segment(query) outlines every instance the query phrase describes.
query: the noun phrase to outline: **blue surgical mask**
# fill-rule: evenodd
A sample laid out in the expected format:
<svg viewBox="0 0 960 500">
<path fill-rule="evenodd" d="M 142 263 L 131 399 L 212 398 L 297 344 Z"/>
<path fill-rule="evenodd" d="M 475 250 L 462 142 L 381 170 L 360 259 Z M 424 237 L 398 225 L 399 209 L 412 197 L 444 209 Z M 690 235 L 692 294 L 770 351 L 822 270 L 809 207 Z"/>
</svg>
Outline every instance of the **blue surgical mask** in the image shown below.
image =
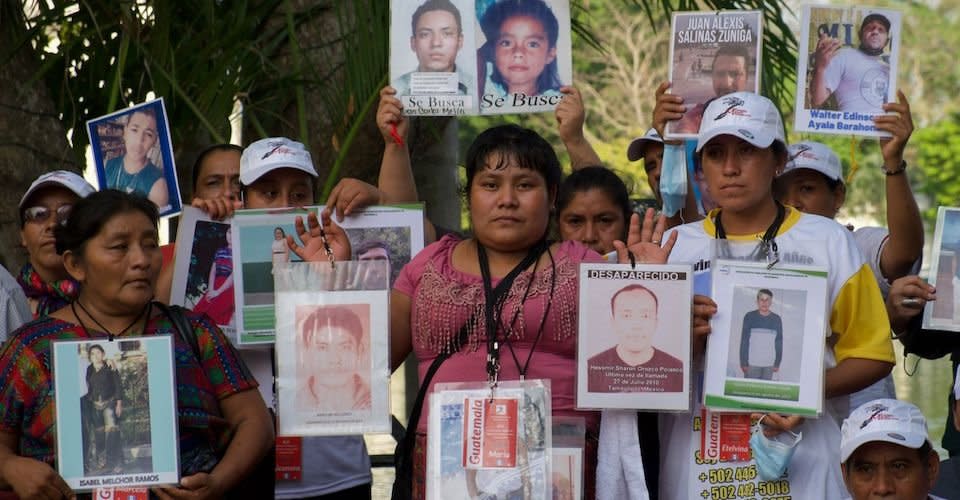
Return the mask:
<svg viewBox="0 0 960 500">
<path fill-rule="evenodd" d="M 660 189 L 663 205 L 663 211 L 664 215 L 671 217 L 684 207 L 687 190 L 687 164 L 686 153 L 684 145 L 664 144 L 663 158 L 661 166 Z"/>
<path fill-rule="evenodd" d="M 802 433 L 795 433 L 788 431 L 784 431 L 772 438 L 768 438 L 763 432 L 763 427 L 759 421 L 754 427 L 749 441 L 759 476 L 762 480 L 769 481 L 779 479 L 785 472 L 790 462 L 798 444 L 802 438 Z"/>
</svg>

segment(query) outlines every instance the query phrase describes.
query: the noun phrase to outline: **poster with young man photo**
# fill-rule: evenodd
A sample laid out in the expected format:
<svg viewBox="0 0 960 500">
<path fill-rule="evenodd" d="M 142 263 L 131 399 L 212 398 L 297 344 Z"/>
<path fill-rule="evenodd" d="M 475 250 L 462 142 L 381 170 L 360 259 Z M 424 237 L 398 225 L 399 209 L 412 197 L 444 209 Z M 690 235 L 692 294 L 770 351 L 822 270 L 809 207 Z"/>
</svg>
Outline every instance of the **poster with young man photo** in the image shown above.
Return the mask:
<svg viewBox="0 0 960 500">
<path fill-rule="evenodd" d="M 115 189 L 144 196 L 157 205 L 161 216 L 173 215 L 181 211 L 181 196 L 178 185 L 172 145 L 167 116 L 162 98 L 140 104 L 87 121 L 87 129 L 100 189 Z"/>
<path fill-rule="evenodd" d="M 337 262 L 333 267 L 327 262 L 291 263 L 280 266 L 275 270 L 276 308 L 276 355 L 278 360 L 276 385 L 281 434 L 305 436 L 361 434 L 367 432 L 390 432 L 389 402 L 388 297 L 389 284 L 386 260 Z M 357 288 L 354 283 L 367 280 L 363 288 Z M 376 283 L 368 281 L 374 275 L 381 277 Z"/>
<path fill-rule="evenodd" d="M 801 14 L 796 101 L 794 129 L 798 132 L 809 132 L 877 137 L 889 137 L 889 133 L 877 130 L 872 117 L 884 114 L 883 104 L 896 101 L 897 68 L 902 34 L 901 12 L 895 10 L 858 6 L 839 7 L 804 5 Z"/>
<path fill-rule="evenodd" d="M 734 92 L 742 91 L 759 92 L 762 32 L 760 11 L 713 11 L 709 12 L 677 12 L 673 13 L 670 50 L 670 71 L 671 93 L 681 96 L 687 109 L 680 120 L 668 122 L 665 133 L 667 139 L 696 138 L 704 110 L 715 99 Z"/>
<path fill-rule="evenodd" d="M 110 486 L 149 486 L 176 484 L 179 480 L 179 464 L 172 339 L 168 336 L 119 338 L 112 341 L 106 338 L 53 342 L 53 368 L 56 415 L 58 472 L 74 491 L 87 491 Z"/>
<path fill-rule="evenodd" d="M 827 274 L 822 268 L 797 264 L 772 265 L 768 262 L 715 259 L 711 264 L 712 298 L 719 308 L 711 320 L 711 333 L 707 340 L 704 386 L 705 407 L 717 411 L 768 411 L 815 417 L 822 411 L 824 387 L 823 357 L 829 330 L 827 299 Z"/>
<path fill-rule="evenodd" d="M 690 266 L 676 265 L 580 264 L 580 308 L 578 336 L 577 408 L 623 408 L 681 410 L 689 406 L 690 336 L 676 333 L 690 331 L 692 299 L 692 272 Z"/>
<path fill-rule="evenodd" d="M 391 2 L 391 56 L 390 61 L 391 85 L 397 92 L 397 96 L 403 103 L 405 115 L 443 115 L 452 116 L 477 113 L 477 83 L 475 73 L 476 65 L 474 39 L 473 0 L 432 0 L 406 1 Z"/>
</svg>

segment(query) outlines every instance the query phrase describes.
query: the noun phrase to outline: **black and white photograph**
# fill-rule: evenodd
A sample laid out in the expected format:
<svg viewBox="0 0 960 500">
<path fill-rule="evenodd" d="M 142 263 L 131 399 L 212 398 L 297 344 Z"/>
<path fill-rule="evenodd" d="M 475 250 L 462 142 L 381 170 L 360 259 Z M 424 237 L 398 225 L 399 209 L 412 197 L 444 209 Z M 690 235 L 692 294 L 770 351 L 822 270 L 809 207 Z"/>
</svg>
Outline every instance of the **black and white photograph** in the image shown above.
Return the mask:
<svg viewBox="0 0 960 500">
<path fill-rule="evenodd" d="M 54 343 L 54 377 L 58 432 L 57 449 L 60 474 L 74 490 L 83 491 L 114 485 L 129 486 L 171 484 L 178 481 L 178 462 L 172 346 L 170 337 L 141 337 L 135 338 L 62 341 Z"/>
<path fill-rule="evenodd" d="M 580 298 L 578 340 L 577 408 L 626 408 L 679 410 L 686 409 L 689 403 L 690 335 L 677 332 L 690 332 L 692 297 L 692 267 L 685 265 L 580 264 Z"/>
<path fill-rule="evenodd" d="M 161 216 L 173 215 L 181 211 L 181 200 L 168 121 L 162 97 L 87 121 L 87 128 L 100 189 L 115 189 L 144 196 L 157 205 Z"/>
<path fill-rule="evenodd" d="M 902 35 L 901 11 L 861 6 L 835 7 L 831 6 L 803 5 L 801 14 L 796 100 L 794 129 L 798 132 L 807 132 L 878 137 L 891 135 L 877 129 L 871 119 L 875 116 L 884 114 L 883 103 L 896 102 L 898 60 Z"/>
<path fill-rule="evenodd" d="M 929 282 L 936 290 L 937 300 L 926 303 L 923 319 L 923 328 L 951 331 L 960 331 L 960 207 L 941 207 L 938 210 L 930 263 Z"/>
<path fill-rule="evenodd" d="M 666 137 L 672 139 L 697 137 L 703 113 L 710 102 L 724 95 L 740 91 L 759 92 L 760 82 L 762 33 L 761 11 L 674 12 L 671 27 L 671 59 L 669 79 L 672 84 L 669 92 L 682 96 L 687 109 L 682 119 L 668 122 L 665 131 Z"/>
<path fill-rule="evenodd" d="M 280 415 L 279 432 L 284 435 L 342 435 L 369 432 L 390 432 L 389 395 L 389 336 L 387 261 L 339 261 L 334 268 L 327 262 L 285 264 L 275 274 L 277 330 L 275 345 L 277 362 L 277 397 Z M 379 282 L 368 281 L 372 275 L 380 276 Z M 357 289 L 353 284 L 366 281 L 365 286 Z"/>
<path fill-rule="evenodd" d="M 774 267 L 765 262 L 717 259 L 712 262 L 712 297 L 718 309 L 711 321 L 711 333 L 708 337 L 704 381 L 704 405 L 714 411 L 769 411 L 814 417 L 822 411 L 824 388 L 823 357 L 829 330 L 827 287 L 827 273 L 820 267 L 795 264 Z"/>
</svg>

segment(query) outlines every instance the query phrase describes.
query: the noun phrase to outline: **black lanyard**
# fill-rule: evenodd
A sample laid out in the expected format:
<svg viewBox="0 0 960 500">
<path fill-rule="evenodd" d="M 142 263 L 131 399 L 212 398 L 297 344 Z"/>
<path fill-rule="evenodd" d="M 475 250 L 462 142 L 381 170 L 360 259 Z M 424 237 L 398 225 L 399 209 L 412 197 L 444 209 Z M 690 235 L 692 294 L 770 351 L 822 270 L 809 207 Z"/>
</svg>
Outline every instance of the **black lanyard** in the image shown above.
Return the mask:
<svg viewBox="0 0 960 500">
<path fill-rule="evenodd" d="M 778 201 L 774 201 L 777 207 L 777 214 L 774 220 L 762 236 L 761 241 L 757 248 L 751 256 L 755 258 L 766 257 L 768 264 L 768 269 L 773 267 L 779 260 L 779 253 L 775 238 L 784 222 L 786 213 L 785 206 Z M 715 239 L 726 239 L 726 234 L 722 224 L 721 216 L 722 214 L 722 208 L 717 214 L 715 218 Z"/>
<path fill-rule="evenodd" d="M 485 302 L 484 307 L 487 341 L 487 367 L 488 378 L 492 386 L 496 386 L 500 368 L 500 342 L 497 331 L 502 317 L 502 311 L 513 282 L 520 272 L 533 265 L 535 270 L 540 257 L 548 248 L 549 244 L 546 240 L 542 240 L 530 248 L 524 259 L 513 268 L 498 284 L 495 289 L 492 285 L 492 280 L 489 267 L 489 261 L 485 249 L 481 243 L 477 241 L 478 260 L 484 286 Z M 511 327 L 516 320 L 530 291 L 534 278 L 532 274 L 519 306 L 510 323 Z M 524 377 L 532 356 L 533 348 L 523 367 L 520 366 L 511 345 L 510 350 L 522 378 Z M 546 312 L 549 307 L 548 303 L 533 347 L 535 347 L 542 333 L 546 317 Z M 505 334 L 505 340 L 509 341 L 509 337 Z"/>
</svg>

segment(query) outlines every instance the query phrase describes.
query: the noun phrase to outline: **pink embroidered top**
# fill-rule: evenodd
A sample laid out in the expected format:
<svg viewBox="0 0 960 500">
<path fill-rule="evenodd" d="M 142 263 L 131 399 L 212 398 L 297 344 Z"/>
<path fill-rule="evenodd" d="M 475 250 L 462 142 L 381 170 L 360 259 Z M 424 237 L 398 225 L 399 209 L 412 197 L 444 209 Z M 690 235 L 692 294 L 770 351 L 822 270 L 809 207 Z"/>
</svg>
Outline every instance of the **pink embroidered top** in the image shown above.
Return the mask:
<svg viewBox="0 0 960 500">
<path fill-rule="evenodd" d="M 596 433 L 599 423 L 599 412 L 575 411 L 575 391 L 578 289 L 578 263 L 583 262 L 603 262 L 602 257 L 579 242 L 566 241 L 553 248 L 556 277 L 554 285 L 549 259 L 542 259 L 536 270 L 522 272 L 516 279 L 503 307 L 501 333 L 507 332 L 519 365 L 523 366 L 535 342 L 548 301 L 549 305 L 541 338 L 537 343 L 525 379 L 551 379 L 553 416 L 577 416 L 585 418 L 587 429 Z M 450 342 L 471 315 L 475 316 L 476 326 L 470 331 L 467 343 L 441 365 L 431 382 L 431 389 L 437 383 L 462 382 L 482 382 L 487 380 L 483 282 L 481 277 L 454 269 L 452 261 L 453 249 L 461 239 L 449 234 L 424 249 L 403 268 L 394 288 L 411 298 L 411 331 L 413 348 L 418 360 L 420 381 L 435 358 Z M 503 345 L 500 352 L 500 380 L 518 380 L 520 371 L 507 346 Z M 429 409 L 425 403 L 417 431 L 426 434 Z M 511 326 L 507 327 L 522 303 L 523 309 Z M 534 279 L 525 303 L 522 299 L 531 279 Z M 499 279 L 493 279 L 492 285 L 496 287 Z"/>
</svg>

